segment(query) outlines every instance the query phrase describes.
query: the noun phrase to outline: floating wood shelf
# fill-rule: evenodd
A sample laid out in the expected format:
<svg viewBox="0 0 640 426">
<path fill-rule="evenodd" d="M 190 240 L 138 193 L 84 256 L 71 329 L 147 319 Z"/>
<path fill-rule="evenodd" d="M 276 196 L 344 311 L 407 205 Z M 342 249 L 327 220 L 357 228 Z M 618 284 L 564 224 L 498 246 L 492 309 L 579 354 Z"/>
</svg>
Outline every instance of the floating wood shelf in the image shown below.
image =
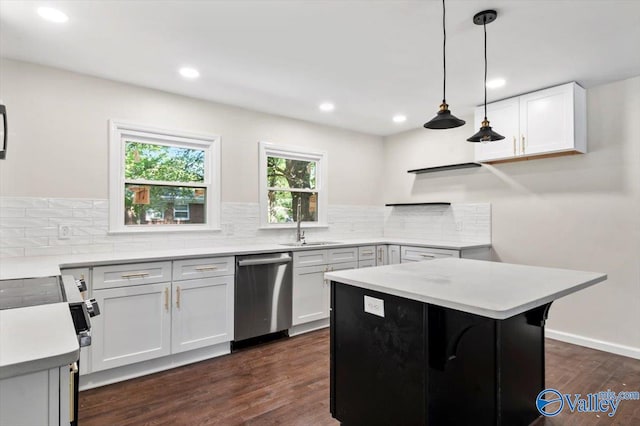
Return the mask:
<svg viewBox="0 0 640 426">
<path fill-rule="evenodd" d="M 443 171 L 460 169 L 481 167 L 481 163 L 470 162 L 466 163 L 462 163 L 442 166 L 433 167 L 418 169 L 408 170 L 408 173 L 413 173 L 417 174 L 428 173 Z"/>
<path fill-rule="evenodd" d="M 393 207 L 402 206 L 428 206 L 445 205 L 447 206 L 452 204 L 449 202 L 423 202 L 421 203 L 388 203 L 384 205 L 387 206 L 395 206 Z"/>
</svg>

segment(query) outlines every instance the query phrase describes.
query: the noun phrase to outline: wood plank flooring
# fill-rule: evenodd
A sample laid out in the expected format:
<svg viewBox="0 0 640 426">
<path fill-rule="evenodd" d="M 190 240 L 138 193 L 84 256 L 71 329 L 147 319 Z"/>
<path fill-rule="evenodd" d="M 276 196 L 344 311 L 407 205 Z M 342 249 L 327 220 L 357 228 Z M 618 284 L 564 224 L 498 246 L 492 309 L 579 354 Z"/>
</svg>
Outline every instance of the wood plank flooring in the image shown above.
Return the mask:
<svg viewBox="0 0 640 426">
<path fill-rule="evenodd" d="M 325 329 L 320 331 L 243 350 L 234 354 L 99 388 L 81 392 L 79 422 L 80 426 L 133 425 L 305 425 L 338 425 L 329 412 L 329 331 Z M 546 344 L 546 384 L 564 393 L 587 393 L 610 389 L 616 391 L 640 391 L 640 361 L 547 339 Z M 602 414 L 570 413 L 565 410 L 557 417 L 538 419 L 536 426 L 640 425 L 640 401 L 623 401 L 613 419 Z"/>
</svg>

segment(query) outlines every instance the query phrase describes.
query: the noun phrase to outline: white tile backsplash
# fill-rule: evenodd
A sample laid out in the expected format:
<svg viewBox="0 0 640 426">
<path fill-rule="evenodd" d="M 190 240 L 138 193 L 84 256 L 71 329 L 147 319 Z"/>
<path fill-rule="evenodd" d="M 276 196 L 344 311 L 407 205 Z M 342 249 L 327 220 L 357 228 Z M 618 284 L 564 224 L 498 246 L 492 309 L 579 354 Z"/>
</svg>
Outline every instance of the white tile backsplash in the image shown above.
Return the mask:
<svg viewBox="0 0 640 426">
<path fill-rule="evenodd" d="M 173 248 L 193 248 L 232 245 L 291 242 L 295 237 L 295 229 L 260 229 L 259 204 L 224 202 L 221 207 L 221 231 L 185 232 L 149 234 L 108 234 L 108 200 L 96 199 L 30 198 L 26 197 L 0 197 L 0 257 L 12 257 L 67 254 L 102 253 L 145 250 L 149 251 Z M 382 236 L 456 242 L 490 242 L 490 205 L 486 203 L 471 204 L 455 204 L 451 206 L 390 207 L 372 206 L 330 205 L 328 212 L 328 227 L 304 229 L 307 240 L 335 240 L 382 237 Z M 58 240 L 58 225 L 67 225 L 71 227 L 71 238 Z"/>
</svg>

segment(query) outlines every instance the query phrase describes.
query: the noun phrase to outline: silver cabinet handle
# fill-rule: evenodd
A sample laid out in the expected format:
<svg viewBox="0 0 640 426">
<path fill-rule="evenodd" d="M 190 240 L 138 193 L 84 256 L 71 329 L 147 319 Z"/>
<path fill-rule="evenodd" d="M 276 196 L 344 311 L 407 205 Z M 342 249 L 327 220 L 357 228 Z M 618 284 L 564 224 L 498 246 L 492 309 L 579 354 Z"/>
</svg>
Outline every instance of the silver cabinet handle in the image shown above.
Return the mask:
<svg viewBox="0 0 640 426">
<path fill-rule="evenodd" d="M 436 256 L 432 254 L 426 254 L 423 253 L 419 254 L 419 256 L 427 258 L 436 258 Z"/>
<path fill-rule="evenodd" d="M 195 270 L 200 272 L 205 271 L 210 271 L 217 270 L 218 268 L 217 266 L 213 265 L 206 265 L 204 266 L 197 266 L 194 268 Z"/>
<path fill-rule="evenodd" d="M 135 273 L 121 274 L 121 278 L 142 278 L 147 277 L 151 274 L 147 272 L 133 272 Z"/>
<path fill-rule="evenodd" d="M 177 286 L 176 291 L 176 306 L 179 310 L 180 308 L 180 303 L 181 291 L 180 286 Z"/>
<path fill-rule="evenodd" d="M 373 253 L 373 251 L 365 251 L 361 253 L 364 255 L 372 255 Z"/>
<path fill-rule="evenodd" d="M 525 152 L 525 136 L 523 135 L 521 135 L 521 153 L 524 154 Z"/>
</svg>

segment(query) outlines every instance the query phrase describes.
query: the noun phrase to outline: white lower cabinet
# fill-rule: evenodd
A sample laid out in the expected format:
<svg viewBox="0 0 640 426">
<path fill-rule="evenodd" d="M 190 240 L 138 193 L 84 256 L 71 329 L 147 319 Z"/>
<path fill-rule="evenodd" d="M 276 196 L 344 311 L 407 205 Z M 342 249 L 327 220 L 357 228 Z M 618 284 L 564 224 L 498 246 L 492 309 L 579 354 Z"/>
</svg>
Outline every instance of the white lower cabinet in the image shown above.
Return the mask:
<svg viewBox="0 0 640 426">
<path fill-rule="evenodd" d="M 99 304 L 101 314 L 92 319 L 92 335 L 91 356 L 92 372 L 118 367 L 227 342 L 233 340 L 234 280 L 233 257 L 184 260 L 172 262 L 164 262 L 133 265 L 114 265 L 94 268 L 94 286 L 93 296 Z M 156 279 L 161 276 L 169 281 L 144 284 L 143 280 Z M 174 270 L 173 282 L 170 281 L 172 266 Z"/>
<path fill-rule="evenodd" d="M 330 314 L 330 283 L 324 279 L 325 272 L 358 268 L 357 248 L 322 250 L 294 253 L 293 290 L 292 322 L 293 326 L 328 318 Z M 322 259 L 349 259 L 344 262 L 337 262 L 311 266 L 304 266 L 309 258 Z"/>
<path fill-rule="evenodd" d="M 171 353 L 177 353 L 233 340 L 233 276 L 216 277 L 173 282 Z"/>
<path fill-rule="evenodd" d="M 92 293 L 102 313 L 92 319 L 92 371 L 98 371 L 169 355 L 171 350 L 171 282 L 96 290 Z"/>
<path fill-rule="evenodd" d="M 60 367 L 44 370 L 0 380 L 0 426 L 32 426 L 36 425 L 47 426 L 70 425 L 70 384 L 69 365 Z"/>
</svg>

